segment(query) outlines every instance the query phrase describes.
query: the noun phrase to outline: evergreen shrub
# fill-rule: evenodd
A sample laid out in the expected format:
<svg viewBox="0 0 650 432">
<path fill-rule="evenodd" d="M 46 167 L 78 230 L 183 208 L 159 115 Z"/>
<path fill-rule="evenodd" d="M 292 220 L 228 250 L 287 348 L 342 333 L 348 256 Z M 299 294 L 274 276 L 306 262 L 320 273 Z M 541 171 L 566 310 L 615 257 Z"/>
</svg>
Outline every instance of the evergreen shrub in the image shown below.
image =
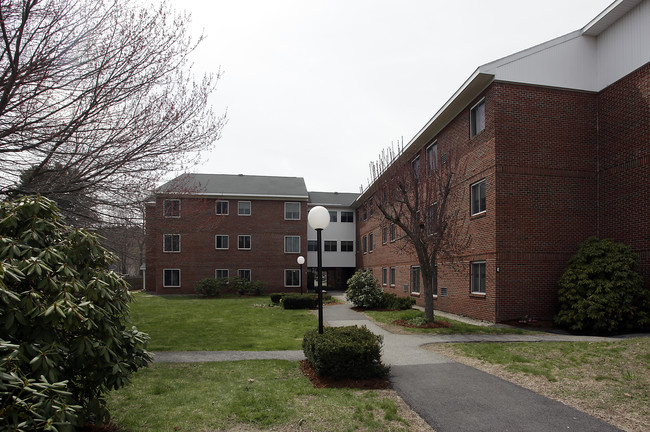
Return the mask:
<svg viewBox="0 0 650 432">
<path fill-rule="evenodd" d="M 370 309 L 382 307 L 384 299 L 383 291 L 378 281 L 371 272 L 359 270 L 347 281 L 348 287 L 345 294 L 348 301 L 349 301 L 357 307 L 367 308 Z"/>
<path fill-rule="evenodd" d="M 282 296 L 282 304 L 284 309 L 312 309 L 318 306 L 318 296 L 314 294 L 307 294 L 303 295 L 297 294 L 291 294 Z"/>
<path fill-rule="evenodd" d="M 194 289 L 197 295 L 201 297 L 215 297 L 219 295 L 221 291 L 222 282 L 213 278 L 207 278 L 199 280 L 195 285 Z"/>
</svg>

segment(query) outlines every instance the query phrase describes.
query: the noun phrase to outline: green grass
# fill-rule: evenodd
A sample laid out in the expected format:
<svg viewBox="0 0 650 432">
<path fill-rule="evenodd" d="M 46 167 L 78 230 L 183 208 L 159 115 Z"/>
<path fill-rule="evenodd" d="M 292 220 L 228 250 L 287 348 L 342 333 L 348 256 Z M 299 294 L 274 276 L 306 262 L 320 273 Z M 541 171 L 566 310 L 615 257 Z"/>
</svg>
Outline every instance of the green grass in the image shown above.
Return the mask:
<svg viewBox="0 0 650 432">
<path fill-rule="evenodd" d="M 243 351 L 300 350 L 305 331 L 317 327 L 317 318 L 307 310 L 285 310 L 280 307 L 259 307 L 270 303 L 269 297 L 254 297 L 201 299 L 191 296 L 153 296 L 140 293 L 135 295 L 135 300 L 131 305 L 131 319 L 138 330 L 148 333 L 151 338 L 148 348 L 151 351 L 203 351 L 236 350 Z"/>
<path fill-rule="evenodd" d="M 527 330 L 481 326 L 478 326 L 438 316 L 435 316 L 435 321 L 439 321 L 451 323 L 451 326 L 446 328 L 418 328 L 402 327 L 405 331 L 415 333 L 442 334 L 522 334 L 535 333 Z M 368 310 L 364 312 L 371 318 L 380 323 L 392 325 L 393 321 L 400 320 L 407 320 L 419 317 L 425 317 L 424 312 L 416 309 L 396 311 L 378 311 Z"/>
<path fill-rule="evenodd" d="M 608 342 L 496 343 L 454 344 L 453 348 L 458 354 L 479 359 L 492 364 L 500 365 L 510 372 L 545 377 L 550 384 L 548 396 L 566 400 L 579 401 L 581 407 L 588 407 L 605 419 L 613 418 L 614 423 L 625 429 L 638 430 L 650 430 L 650 338 L 634 338 Z"/>
<path fill-rule="evenodd" d="M 131 386 L 111 393 L 108 402 L 113 422 L 129 432 L 162 431 L 196 431 L 225 430 L 239 426 L 241 430 L 253 430 L 279 427 L 285 430 L 342 431 L 366 430 L 371 431 L 409 431 L 409 424 L 398 416 L 396 403 L 374 391 L 363 391 L 347 389 L 316 389 L 300 370 L 299 363 L 279 360 L 260 360 L 230 362 L 177 364 L 156 364 L 137 373 Z"/>
</svg>

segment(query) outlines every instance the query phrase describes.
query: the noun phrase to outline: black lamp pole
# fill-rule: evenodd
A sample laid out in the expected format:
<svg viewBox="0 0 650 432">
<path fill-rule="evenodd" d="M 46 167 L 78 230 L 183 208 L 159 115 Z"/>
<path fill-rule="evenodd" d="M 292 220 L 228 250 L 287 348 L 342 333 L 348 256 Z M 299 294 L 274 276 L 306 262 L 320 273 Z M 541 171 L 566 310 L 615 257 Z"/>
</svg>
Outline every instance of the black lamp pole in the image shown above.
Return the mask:
<svg viewBox="0 0 650 432">
<path fill-rule="evenodd" d="M 322 228 L 318 228 L 320 229 L 316 229 L 317 235 L 317 261 L 318 283 L 318 320 L 319 328 L 318 330 L 319 334 L 323 334 L 323 306 L 322 283 Z"/>
</svg>

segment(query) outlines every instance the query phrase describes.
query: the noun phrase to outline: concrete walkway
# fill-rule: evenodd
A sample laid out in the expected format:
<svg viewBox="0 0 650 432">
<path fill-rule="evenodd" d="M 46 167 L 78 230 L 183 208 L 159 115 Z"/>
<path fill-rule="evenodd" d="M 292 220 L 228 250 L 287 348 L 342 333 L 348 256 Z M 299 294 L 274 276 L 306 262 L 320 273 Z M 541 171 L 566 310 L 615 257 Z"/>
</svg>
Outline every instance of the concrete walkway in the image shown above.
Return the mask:
<svg viewBox="0 0 650 432">
<path fill-rule="evenodd" d="M 548 334 L 530 335 L 415 335 L 393 334 L 381 328 L 362 314 L 355 312 L 348 303 L 324 307 L 323 317 L 327 326 L 364 326 L 374 333 L 384 337 L 382 362 L 391 366 L 390 380 L 393 387 L 409 406 L 438 432 L 514 431 L 519 432 L 592 431 L 618 431 L 620 430 L 600 420 L 499 378 L 457 362 L 421 347 L 426 344 L 457 342 L 529 342 L 552 341 L 590 341 L 613 340 L 608 338 Z M 303 360 L 303 351 L 221 351 L 217 352 L 154 352 L 154 362 L 192 362 L 267 359 Z"/>
</svg>

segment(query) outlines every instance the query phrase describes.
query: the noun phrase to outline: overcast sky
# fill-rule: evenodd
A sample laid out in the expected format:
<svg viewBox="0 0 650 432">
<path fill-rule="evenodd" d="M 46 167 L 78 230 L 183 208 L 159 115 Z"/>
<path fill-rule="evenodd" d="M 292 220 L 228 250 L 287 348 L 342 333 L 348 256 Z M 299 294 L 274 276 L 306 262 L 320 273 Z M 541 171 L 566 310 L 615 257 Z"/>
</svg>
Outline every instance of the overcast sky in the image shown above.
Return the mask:
<svg viewBox="0 0 650 432">
<path fill-rule="evenodd" d="M 407 144 L 414 136 L 479 66 L 581 28 L 611 4 L 612 0 L 312 0 L 169 0 L 176 9 L 192 13 L 192 33 L 204 33 L 206 38 L 194 57 L 196 72 L 222 70 L 223 76 L 211 101 L 216 113 L 228 112 L 228 122 L 211 152 L 203 155 L 203 162 L 192 172 L 303 177 L 309 191 L 359 192 L 359 188 L 368 184 L 370 162 L 376 160 L 383 149 L 402 140 Z"/>
</svg>

